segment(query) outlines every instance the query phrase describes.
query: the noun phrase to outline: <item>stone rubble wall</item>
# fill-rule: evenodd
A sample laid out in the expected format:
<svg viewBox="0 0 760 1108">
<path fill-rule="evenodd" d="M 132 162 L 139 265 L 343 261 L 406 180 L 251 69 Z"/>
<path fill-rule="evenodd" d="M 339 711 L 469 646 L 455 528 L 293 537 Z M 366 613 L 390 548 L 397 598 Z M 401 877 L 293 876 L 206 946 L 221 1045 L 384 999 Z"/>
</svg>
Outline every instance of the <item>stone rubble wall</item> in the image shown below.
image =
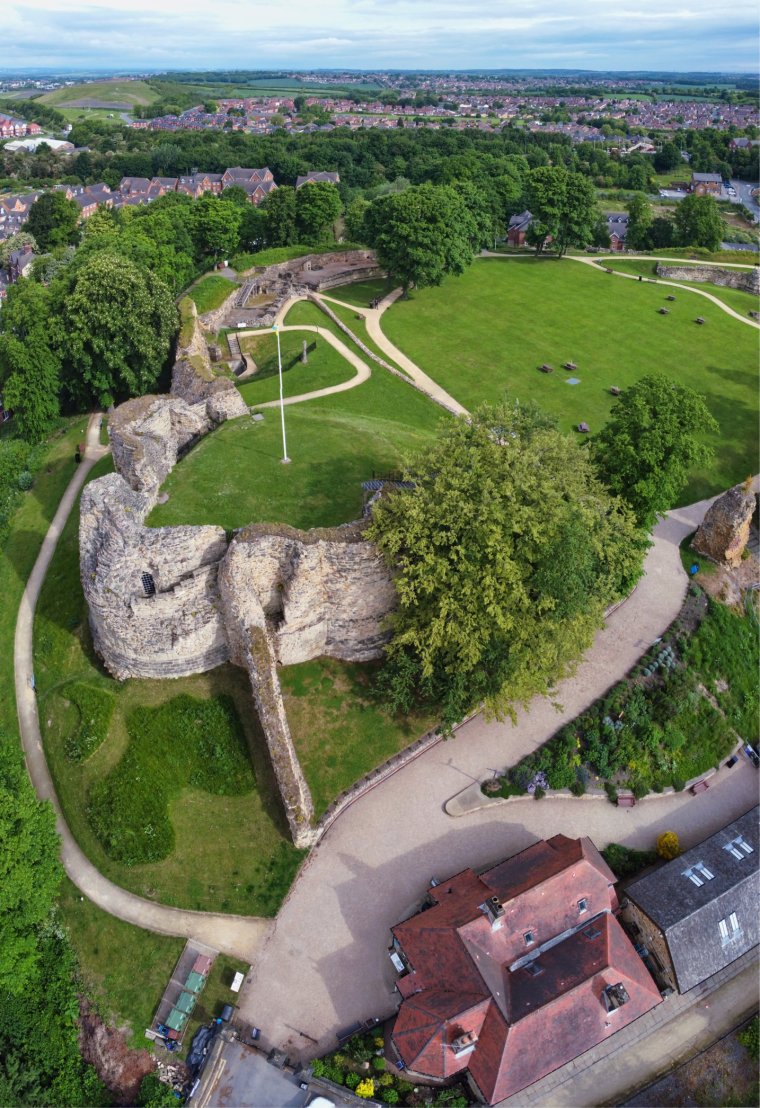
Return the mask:
<svg viewBox="0 0 760 1108">
<path fill-rule="evenodd" d="M 658 263 L 656 267 L 656 275 L 664 279 L 683 280 L 704 283 L 711 283 L 721 286 L 749 292 L 756 295 L 760 294 L 760 267 L 754 267 L 750 270 L 735 270 L 722 268 L 715 266 L 705 266 L 693 265 L 675 266 Z"/>
</svg>

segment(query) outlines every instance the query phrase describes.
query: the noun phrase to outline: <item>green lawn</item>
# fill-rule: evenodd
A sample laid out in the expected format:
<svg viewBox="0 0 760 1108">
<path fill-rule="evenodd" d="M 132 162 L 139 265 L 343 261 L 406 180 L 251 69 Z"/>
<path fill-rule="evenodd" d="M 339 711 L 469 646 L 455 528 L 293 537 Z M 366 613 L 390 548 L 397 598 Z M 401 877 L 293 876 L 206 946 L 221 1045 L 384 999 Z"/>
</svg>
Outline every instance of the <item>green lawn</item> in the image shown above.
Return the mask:
<svg viewBox="0 0 760 1108">
<path fill-rule="evenodd" d="M 118 79 L 79 84 L 50 91 L 39 97 L 39 102 L 58 108 L 65 107 L 73 102 L 87 99 L 110 103 L 129 103 L 135 105 L 147 105 L 153 103 L 159 96 L 158 92 L 141 80 Z"/>
<path fill-rule="evenodd" d="M 285 408 L 289 465 L 283 467 L 280 416 L 276 408 L 267 410 L 260 424 L 246 418 L 230 421 L 204 439 L 178 464 L 163 486 L 169 501 L 153 509 L 148 521 L 151 526 L 187 523 L 215 523 L 230 529 L 254 522 L 282 522 L 301 528 L 337 525 L 360 516 L 363 500 L 361 484 L 376 472 L 395 470 L 410 456 L 423 449 L 432 439 L 439 421 L 448 417 L 427 398 L 377 366 L 370 379 L 352 390 Z"/>
<path fill-rule="evenodd" d="M 255 915 L 275 915 L 304 853 L 293 849 L 277 799 L 265 743 L 252 707 L 250 687 L 245 672 L 230 665 L 199 675 L 173 681 L 130 680 L 119 684 L 106 674 L 93 652 L 79 579 L 77 507 L 72 513 L 57 548 L 40 598 L 35 625 L 35 665 L 41 726 L 47 759 L 66 818 L 79 844 L 98 869 L 116 883 L 152 900 L 200 910 L 216 910 Z M 256 786 L 232 795 L 214 795 L 207 790 L 208 755 L 188 744 L 183 745 L 181 774 L 158 740 L 147 744 L 145 738 L 156 719 L 163 723 L 167 744 L 184 726 L 177 704 L 184 694 L 213 705 L 221 696 L 232 700 L 245 737 L 248 776 Z M 115 774 L 120 787 L 113 794 L 113 826 L 138 837 L 150 825 L 162 840 L 161 819 L 170 820 L 173 850 L 160 860 L 131 865 L 107 853 L 88 816 L 88 804 L 94 799 L 104 805 L 98 793 Z M 73 697 L 88 689 L 110 692 L 116 701 L 107 738 L 82 762 L 70 757 L 72 742 L 80 733 L 81 718 Z M 162 811 L 145 813 L 145 804 L 161 795 Z M 96 477 L 111 469 L 110 459 L 104 459 L 92 472 Z M 140 735 L 141 718 L 146 715 L 145 735 Z"/>
<path fill-rule="evenodd" d="M 155 934 L 119 920 L 103 911 L 81 894 L 68 878 L 64 878 L 58 903 L 61 920 L 76 954 L 79 965 L 83 991 L 95 1004 L 104 1020 L 127 1031 L 129 1045 L 136 1049 L 150 1047 L 143 1032 L 150 1024 L 156 1008 L 184 945 L 184 940 Z"/>
<path fill-rule="evenodd" d="M 357 310 L 328 301 L 327 305 L 330 309 L 368 349 L 407 376 L 388 355 L 383 352 L 369 335 L 361 310 Z M 314 322 L 321 327 L 327 327 L 343 341 L 353 348 L 355 344 L 319 309 L 313 303 L 302 301 L 293 306 L 287 314 L 286 323 L 293 324 Z M 356 350 L 362 358 L 366 357 L 357 345 Z"/>
<path fill-rule="evenodd" d="M 371 690 L 378 663 L 354 664 L 323 658 L 293 666 L 281 668 L 279 672 L 289 724 L 300 762 L 313 797 L 316 817 L 319 818 L 340 792 L 431 729 L 435 722 L 432 716 L 415 715 L 402 718 L 391 716 Z"/>
<path fill-rule="evenodd" d="M 333 288 L 325 291 L 324 295 L 338 299 L 361 308 L 368 308 L 373 299 L 386 297 L 398 284 L 386 278 L 378 278 L 365 281 L 351 283 Z"/>
<path fill-rule="evenodd" d="M 326 340 L 311 332 L 298 333 L 285 331 L 280 335 L 283 369 L 283 393 L 286 398 L 338 384 L 350 379 L 355 375 L 355 369 Z M 277 338 L 273 332 L 260 335 L 243 337 L 240 341 L 241 350 L 254 358 L 258 368 L 255 377 L 236 384 L 246 403 L 251 406 L 279 398 Z M 317 344 L 316 350 L 309 352 L 307 365 L 300 364 L 300 356 L 304 342 Z"/>
<path fill-rule="evenodd" d="M 757 311 L 760 307 L 760 299 L 751 293 L 718 285 L 711 282 L 691 282 L 677 277 L 678 283 L 707 292 L 721 300 L 735 311 L 746 317 L 750 311 Z M 653 280 L 657 279 L 655 262 L 638 259 L 623 259 L 605 263 L 610 268 L 621 272 L 644 276 Z M 701 306 L 699 299 L 694 298 L 693 302 L 695 309 Z M 664 289 L 664 295 L 672 293 L 672 289 Z M 673 295 L 679 296 L 677 290 Z"/>
<path fill-rule="evenodd" d="M 221 306 L 230 295 L 239 287 L 227 278 L 212 274 L 204 277 L 195 285 L 190 288 L 188 294 L 195 304 L 199 315 Z"/>
<path fill-rule="evenodd" d="M 667 316 L 657 315 L 667 293 L 656 285 L 624 281 L 571 260 L 521 260 L 480 259 L 460 278 L 448 278 L 441 287 L 417 291 L 409 301 L 397 301 L 382 319 L 386 335 L 468 408 L 509 395 L 533 400 L 558 417 L 561 431 L 571 431 L 582 420 L 589 424 L 593 433 L 603 425 L 616 401 L 608 392 L 610 386 L 627 387 L 647 373 L 663 373 L 703 394 L 722 431 L 711 439 L 717 453 L 711 466 L 695 471 L 681 501 L 686 504 L 734 484 L 752 470 L 757 453 L 757 334 L 700 297 L 699 314 L 707 320 L 705 327 L 695 326 L 694 298 L 680 297 Z M 575 361 L 579 369 L 571 374 L 561 368 L 564 361 Z M 551 375 L 538 372 L 543 362 L 556 367 Z M 571 375 L 581 380 L 576 386 L 566 383 Z"/>
</svg>

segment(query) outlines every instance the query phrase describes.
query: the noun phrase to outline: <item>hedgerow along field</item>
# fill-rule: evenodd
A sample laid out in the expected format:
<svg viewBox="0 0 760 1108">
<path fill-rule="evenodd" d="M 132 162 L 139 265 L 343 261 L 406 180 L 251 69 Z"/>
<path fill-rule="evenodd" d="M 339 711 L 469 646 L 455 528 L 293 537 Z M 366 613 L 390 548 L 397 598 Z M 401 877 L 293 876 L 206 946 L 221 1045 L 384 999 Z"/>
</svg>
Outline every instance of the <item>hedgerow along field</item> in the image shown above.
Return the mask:
<svg viewBox="0 0 760 1108">
<path fill-rule="evenodd" d="M 78 524 L 80 507 L 76 504 L 61 536 L 41 593 L 35 621 L 35 668 L 41 728 L 46 757 L 67 822 L 83 851 L 105 876 L 136 894 L 181 907 L 256 915 L 275 915 L 303 856 L 290 842 L 263 737 L 251 705 L 250 685 L 244 671 L 228 664 L 208 673 L 170 681 L 130 680 L 120 683 L 109 677 L 94 654 L 79 576 Z M 187 731 L 183 695 L 211 706 L 221 698 L 230 698 L 245 735 L 248 780 L 254 782 L 248 792 L 220 795 L 207 791 L 208 754 L 192 742 L 171 743 L 171 736 L 182 737 Z M 108 854 L 88 815 L 94 791 L 117 772 L 125 757 L 130 774 L 119 773 L 111 819 L 128 836 L 140 841 L 150 823 L 158 837 L 164 834 L 154 811 L 140 823 L 137 815 L 161 793 L 171 830 L 171 850 L 157 861 L 132 864 Z M 141 740 L 134 712 L 148 712 L 147 721 L 159 719 L 166 738 L 148 745 Z M 107 729 L 103 721 L 106 713 L 90 711 L 94 703 L 102 706 L 111 696 L 115 702 Z M 110 457 L 93 468 L 91 480 L 113 469 Z M 217 738 L 228 749 L 234 738 L 222 728 Z M 86 730 L 82 730 L 83 715 L 76 702 L 85 707 Z M 194 718 L 204 718 L 203 706 Z"/>
<path fill-rule="evenodd" d="M 170 499 L 154 508 L 147 521 L 150 526 L 211 523 L 232 529 L 254 522 L 284 523 L 300 528 L 338 525 L 360 516 L 363 502 L 362 483 L 375 473 L 394 471 L 433 440 L 440 420 L 450 418 L 444 410 L 381 367 L 373 367 L 371 378 L 351 390 L 284 408 L 290 465 L 283 465 L 280 414 L 278 408 L 265 409 L 261 423 L 245 417 L 230 421 L 200 441 L 176 467 L 161 487 Z M 315 306 L 303 305 L 312 311 L 305 319 L 326 325 L 329 321 Z"/>
<path fill-rule="evenodd" d="M 745 478 L 753 470 L 758 450 L 757 332 L 702 298 L 683 293 L 673 304 L 666 301 L 667 287 L 624 280 L 569 259 L 478 259 L 460 278 L 447 278 L 440 287 L 414 291 L 410 300 L 399 300 L 382 316 L 384 334 L 467 408 L 502 399 L 505 393 L 522 400 L 535 400 L 542 408 L 558 417 L 560 430 L 569 432 L 585 421 L 592 434 L 604 425 L 616 401 L 609 393 L 610 386 L 625 388 L 647 373 L 662 373 L 702 394 L 721 431 L 705 438 L 715 447 L 715 459 L 706 467 L 694 470 L 680 502 L 686 504 L 719 492 Z M 566 360 L 577 364 L 574 373 L 561 368 Z M 554 367 L 553 374 L 539 372 L 544 362 Z M 659 307 L 668 307 L 669 315 L 658 315 Z M 701 326 L 693 322 L 698 315 L 707 321 Z M 578 377 L 580 384 L 567 384 L 569 377 Z"/>
</svg>

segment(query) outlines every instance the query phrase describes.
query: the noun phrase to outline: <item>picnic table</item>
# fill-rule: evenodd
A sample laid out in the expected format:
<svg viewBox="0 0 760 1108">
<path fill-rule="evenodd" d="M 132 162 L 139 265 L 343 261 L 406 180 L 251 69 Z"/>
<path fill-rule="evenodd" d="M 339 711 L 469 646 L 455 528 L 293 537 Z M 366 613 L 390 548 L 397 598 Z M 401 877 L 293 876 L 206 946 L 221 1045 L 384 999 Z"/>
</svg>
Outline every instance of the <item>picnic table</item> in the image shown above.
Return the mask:
<svg viewBox="0 0 760 1108">
<path fill-rule="evenodd" d="M 539 368 L 541 372 L 548 373 L 553 373 L 553 368 L 551 365 L 544 363 Z"/>
</svg>

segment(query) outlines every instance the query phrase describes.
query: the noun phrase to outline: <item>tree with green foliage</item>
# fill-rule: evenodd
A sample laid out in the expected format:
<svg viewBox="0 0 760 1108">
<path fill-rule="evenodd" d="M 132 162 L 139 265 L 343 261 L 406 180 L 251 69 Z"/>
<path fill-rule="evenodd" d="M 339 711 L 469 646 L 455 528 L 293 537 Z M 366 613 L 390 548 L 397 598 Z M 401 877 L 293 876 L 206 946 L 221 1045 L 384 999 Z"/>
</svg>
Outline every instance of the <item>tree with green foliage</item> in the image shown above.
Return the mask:
<svg viewBox="0 0 760 1108">
<path fill-rule="evenodd" d="M 34 252 L 38 252 L 38 246 L 33 235 L 24 229 L 19 231 L 0 242 L 0 267 L 7 267 L 9 262 L 10 256 L 13 252 L 22 250 L 27 246 Z"/>
<path fill-rule="evenodd" d="M 351 201 L 346 209 L 344 223 L 346 236 L 351 243 L 363 243 L 366 235 L 365 216 L 370 205 L 368 201 L 360 196 Z"/>
<path fill-rule="evenodd" d="M 415 463 L 406 475 L 413 487 L 388 494 L 376 504 L 368 534 L 393 572 L 399 602 L 382 677 L 383 692 L 395 710 L 408 711 L 417 700 L 437 705 L 444 725 L 451 726 L 482 701 L 497 715 L 513 712 L 513 705 L 545 692 L 571 670 L 601 624 L 606 606 L 631 588 L 640 574 L 646 540 L 637 530 L 630 511 L 603 488 L 585 451 L 555 429 L 551 420 L 533 406 L 507 405 L 481 407 L 470 419 L 446 424 L 436 445 Z"/>
<path fill-rule="evenodd" d="M 25 227 L 26 231 L 34 237 L 40 250 L 44 252 L 75 243 L 79 237 L 78 223 L 80 216 L 80 211 L 76 203 L 68 199 L 62 191 L 50 191 L 39 197 L 31 206 Z"/>
<path fill-rule="evenodd" d="M 661 249 L 670 247 L 673 243 L 674 231 L 674 225 L 671 219 L 664 217 L 658 217 L 652 220 L 649 231 L 649 236 L 652 249 Z"/>
<path fill-rule="evenodd" d="M 709 432 L 717 432 L 718 425 L 709 412 L 702 397 L 686 386 L 676 384 L 662 374 L 644 377 L 622 393 L 610 419 L 592 443 L 592 456 L 601 478 L 611 491 L 629 503 L 641 527 L 650 529 L 657 515 L 675 507 L 679 495 L 685 486 L 692 466 L 707 464 L 714 453 L 700 438 Z"/>
<path fill-rule="evenodd" d="M 299 242 L 310 244 L 321 244 L 334 239 L 333 228 L 342 211 L 342 204 L 338 190 L 334 185 L 327 182 L 316 182 L 302 186 L 296 192 L 296 225 Z"/>
<path fill-rule="evenodd" d="M 52 807 L 38 801 L 15 743 L 5 734 L 0 739 L 0 991 L 21 999 L 39 967 L 40 955 L 37 932 L 49 916 L 63 873 L 58 857 L 58 840 Z"/>
<path fill-rule="evenodd" d="M 202 256 L 217 261 L 235 254 L 240 244 L 240 230 L 243 216 L 240 207 L 231 200 L 227 201 L 212 195 L 206 195 L 197 200 L 193 212 L 193 233 L 197 249 Z"/>
<path fill-rule="evenodd" d="M 154 388 L 168 356 L 178 323 L 177 310 L 169 290 L 161 280 L 122 256 L 103 251 L 91 255 L 81 266 L 58 282 L 54 294 L 62 323 L 61 357 L 64 386 L 72 398 L 84 405 L 96 403 L 106 408 L 119 399 L 140 395 Z"/>
<path fill-rule="evenodd" d="M 584 246 L 592 241 L 599 216 L 592 182 L 579 173 L 570 172 L 562 166 L 541 166 L 530 171 L 528 175 L 527 190 L 528 207 L 532 214 L 535 228 L 531 225 L 528 241 L 535 246 L 538 254 L 544 249 L 546 239 L 550 236 L 559 255 L 563 255 L 568 246 Z"/>
<path fill-rule="evenodd" d="M 41 442 L 59 414 L 60 358 L 54 346 L 58 320 L 51 314 L 50 295 L 46 288 L 34 281 L 22 281 L 11 287 L 0 320 L 3 329 L 0 333 L 0 382 L 5 407 L 14 411 L 15 427 L 24 439 L 33 443 Z"/>
<path fill-rule="evenodd" d="M 177 1099 L 171 1086 L 159 1079 L 155 1073 L 149 1073 L 142 1079 L 137 1100 L 138 1108 L 176 1108 Z"/>
<path fill-rule="evenodd" d="M 675 214 L 675 240 L 681 245 L 703 247 L 709 250 L 717 250 L 724 233 L 723 221 L 715 199 L 707 195 L 701 196 L 691 193 L 678 204 Z"/>
<path fill-rule="evenodd" d="M 672 142 L 665 142 L 662 147 L 654 156 L 654 166 L 658 173 L 666 173 L 671 171 L 683 164 L 679 148 Z"/>
<path fill-rule="evenodd" d="M 297 240 L 296 217 L 296 189 L 290 186 L 280 186 L 269 194 L 262 204 L 262 209 L 266 214 L 266 242 L 268 246 L 286 246 L 295 244 Z"/>
<path fill-rule="evenodd" d="M 629 218 L 626 239 L 626 246 L 631 249 L 638 250 L 644 250 L 650 248 L 650 230 L 652 222 L 652 208 L 644 193 L 635 193 L 626 206 Z"/>
<path fill-rule="evenodd" d="M 473 244 L 477 239 L 477 228 L 466 205 L 455 189 L 447 186 L 420 185 L 411 187 L 400 193 L 381 197 L 372 204 L 365 216 L 369 244 L 376 250 L 379 263 L 386 268 L 391 276 L 401 282 L 406 297 L 410 287 L 438 286 L 446 275 L 460 275 L 473 260 Z"/>
</svg>

